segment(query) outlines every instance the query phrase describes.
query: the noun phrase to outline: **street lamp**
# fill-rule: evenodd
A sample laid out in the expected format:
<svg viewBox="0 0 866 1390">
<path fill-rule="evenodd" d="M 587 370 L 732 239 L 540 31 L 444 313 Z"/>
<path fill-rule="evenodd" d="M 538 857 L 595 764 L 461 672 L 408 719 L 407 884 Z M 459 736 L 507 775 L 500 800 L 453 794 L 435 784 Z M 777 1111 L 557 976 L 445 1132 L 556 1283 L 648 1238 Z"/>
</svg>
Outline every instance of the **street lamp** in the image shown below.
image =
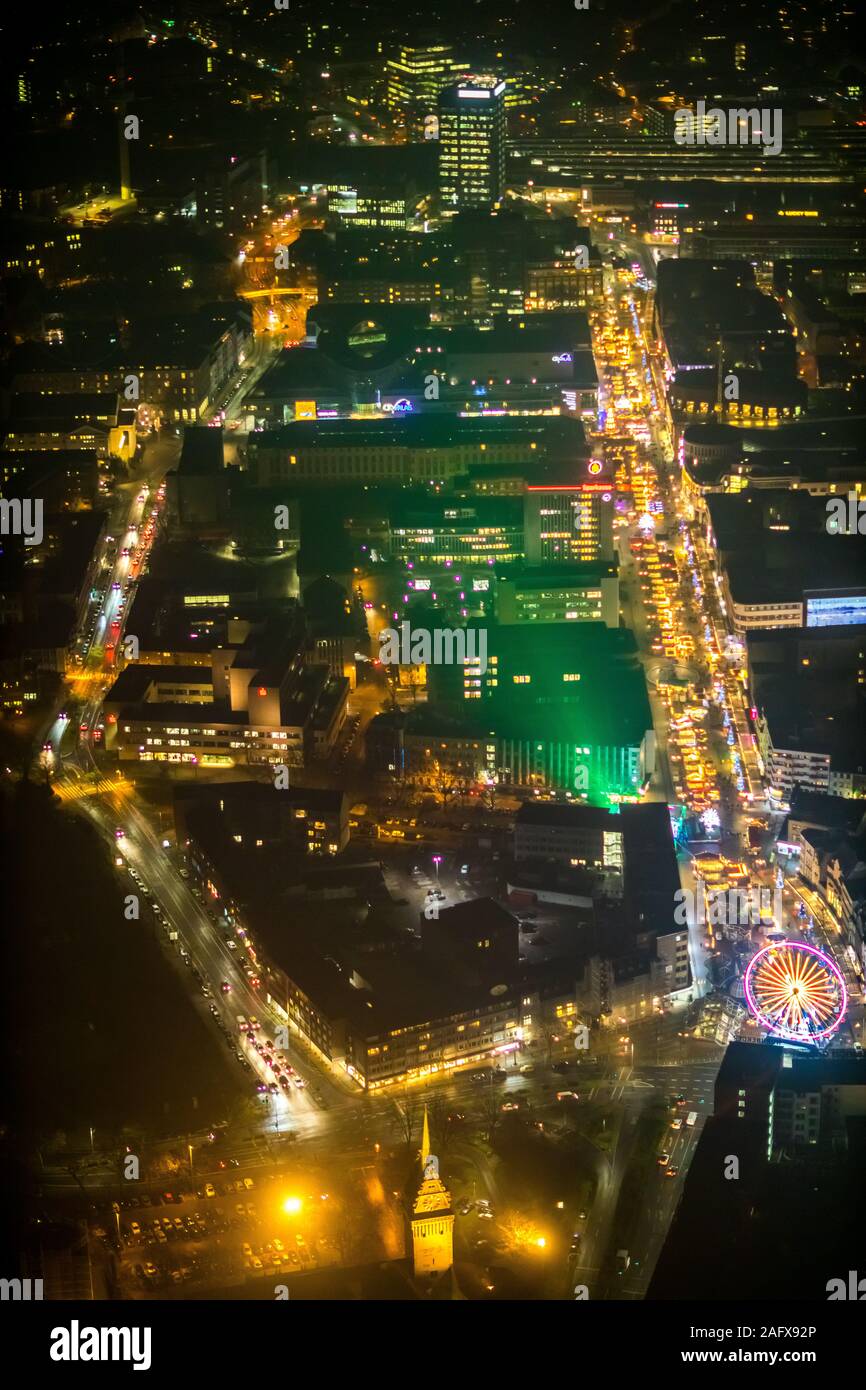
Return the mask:
<svg viewBox="0 0 866 1390">
<path fill-rule="evenodd" d="M 435 867 L 436 871 L 437 889 L 439 885 L 439 868 L 442 861 L 442 856 L 434 855 L 432 861 Z"/>
</svg>

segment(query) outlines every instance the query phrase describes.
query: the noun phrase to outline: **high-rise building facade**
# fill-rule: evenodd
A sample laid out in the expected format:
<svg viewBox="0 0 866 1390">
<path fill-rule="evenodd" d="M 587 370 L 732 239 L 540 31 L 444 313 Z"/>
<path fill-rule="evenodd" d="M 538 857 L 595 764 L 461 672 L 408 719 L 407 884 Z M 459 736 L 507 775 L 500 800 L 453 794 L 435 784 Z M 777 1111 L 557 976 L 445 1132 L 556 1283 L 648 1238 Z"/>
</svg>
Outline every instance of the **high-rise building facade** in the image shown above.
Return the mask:
<svg viewBox="0 0 866 1390">
<path fill-rule="evenodd" d="M 409 122 L 423 127 L 428 118 L 436 117 L 440 93 L 453 84 L 466 69 L 466 64 L 456 60 L 451 44 L 421 46 L 401 45 L 398 56 L 386 60 L 387 104 L 392 111 L 404 114 Z"/>
<path fill-rule="evenodd" d="M 614 553 L 613 528 L 614 503 L 612 486 L 606 483 L 588 482 L 571 484 L 528 485 L 524 498 L 524 540 L 526 563 L 532 566 L 613 559 Z"/>
<path fill-rule="evenodd" d="M 504 568 L 496 575 L 495 608 L 497 621 L 503 625 L 572 622 L 604 622 L 609 629 L 619 627 L 619 583 L 617 565 L 612 561 L 597 561 L 584 564 L 546 566 L 537 569 L 524 567 Z"/>
<path fill-rule="evenodd" d="M 505 83 L 491 79 L 476 79 L 448 89 L 441 94 L 439 104 L 439 189 L 443 215 L 453 215 L 464 209 L 489 209 L 502 198 L 505 182 Z"/>
</svg>

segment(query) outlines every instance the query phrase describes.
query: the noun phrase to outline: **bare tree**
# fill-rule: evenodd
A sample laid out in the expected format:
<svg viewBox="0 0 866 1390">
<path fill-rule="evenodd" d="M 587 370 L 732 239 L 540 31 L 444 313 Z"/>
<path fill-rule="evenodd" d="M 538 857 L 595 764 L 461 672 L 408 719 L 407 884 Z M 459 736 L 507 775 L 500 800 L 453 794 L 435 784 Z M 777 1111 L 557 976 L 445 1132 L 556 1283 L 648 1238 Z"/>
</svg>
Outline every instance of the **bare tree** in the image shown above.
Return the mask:
<svg viewBox="0 0 866 1390">
<path fill-rule="evenodd" d="M 445 1154 L 454 1136 L 454 1122 L 447 1100 L 443 1095 L 435 1094 L 428 1103 L 428 1113 L 432 1144 L 436 1153 L 441 1156 Z"/>
<path fill-rule="evenodd" d="M 537 1244 L 538 1236 L 538 1228 L 532 1218 L 521 1212 L 506 1212 L 500 1219 L 499 1225 L 500 1233 L 504 1243 L 513 1251 L 526 1250 Z"/>
<path fill-rule="evenodd" d="M 489 1086 L 485 1087 L 481 1105 L 481 1114 L 485 1135 L 488 1142 L 492 1142 L 495 1131 L 501 1119 L 501 1103 L 500 1094 L 496 1088 L 493 1074 L 491 1070 Z"/>
<path fill-rule="evenodd" d="M 364 1243 L 369 1234 L 369 1214 L 364 1193 L 359 1189 L 350 1193 L 350 1199 L 330 1197 L 322 1216 L 323 1235 L 335 1247 L 341 1265 L 345 1266 L 353 1262 L 361 1254 Z"/>
<path fill-rule="evenodd" d="M 80 1173 L 80 1160 L 75 1159 L 66 1165 L 68 1173 L 73 1177 L 78 1186 L 86 1196 L 87 1190 L 81 1180 Z"/>
<path fill-rule="evenodd" d="M 561 1029 L 557 1026 L 555 1022 L 547 1020 L 541 1023 L 538 1028 L 537 1032 L 544 1044 L 546 1056 L 546 1063 L 549 1067 L 552 1061 L 553 1045 L 561 1037 Z"/>
<path fill-rule="evenodd" d="M 228 1116 L 230 1125 L 233 1129 L 254 1124 L 261 1120 L 262 1101 L 261 1097 L 243 1096 L 238 1096 L 231 1103 Z"/>
<path fill-rule="evenodd" d="M 431 783 L 435 791 L 442 797 L 443 807 L 447 810 L 451 799 L 457 795 L 459 790 L 458 778 L 450 770 L 442 766 L 436 760 L 431 773 Z"/>
<path fill-rule="evenodd" d="M 418 1095 L 406 1087 L 400 1100 L 394 1099 L 398 1129 L 408 1149 L 411 1150 L 413 1145 L 413 1135 L 416 1129 L 416 1121 L 418 1120 L 420 1108 Z"/>
</svg>

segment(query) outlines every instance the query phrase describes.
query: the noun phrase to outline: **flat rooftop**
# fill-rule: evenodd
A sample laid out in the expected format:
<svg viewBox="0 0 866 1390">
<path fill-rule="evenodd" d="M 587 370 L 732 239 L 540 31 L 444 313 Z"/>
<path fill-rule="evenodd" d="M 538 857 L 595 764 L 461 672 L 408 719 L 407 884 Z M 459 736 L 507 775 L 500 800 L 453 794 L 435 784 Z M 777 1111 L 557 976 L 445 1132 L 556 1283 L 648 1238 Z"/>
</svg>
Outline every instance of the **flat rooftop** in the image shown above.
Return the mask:
<svg viewBox="0 0 866 1390">
<path fill-rule="evenodd" d="M 224 471 L 224 457 L 222 429 L 208 426 L 187 426 L 184 430 L 183 446 L 177 468 L 179 475 L 183 478 L 200 475 L 215 475 Z"/>
<path fill-rule="evenodd" d="M 544 802 L 524 802 L 517 813 L 515 824 L 517 829 L 551 827 L 556 829 L 580 831 L 621 831 L 622 827 L 606 808 L 587 805 L 568 805 Z"/>
<path fill-rule="evenodd" d="M 251 437 L 259 448 L 320 447 L 324 450 L 337 447 L 358 449 L 375 447 L 442 448 L 475 443 L 529 443 L 536 442 L 549 451 L 582 451 L 585 445 L 585 433 L 580 421 L 567 417 L 489 417 L 483 419 L 453 415 L 407 414 L 373 421 L 335 420 L 301 421 L 257 433 Z"/>
<path fill-rule="evenodd" d="M 167 666 L 130 663 L 119 675 L 105 696 L 106 702 L 127 704 L 140 702 L 151 684 L 196 685 L 211 684 L 212 675 L 210 666 Z"/>
</svg>

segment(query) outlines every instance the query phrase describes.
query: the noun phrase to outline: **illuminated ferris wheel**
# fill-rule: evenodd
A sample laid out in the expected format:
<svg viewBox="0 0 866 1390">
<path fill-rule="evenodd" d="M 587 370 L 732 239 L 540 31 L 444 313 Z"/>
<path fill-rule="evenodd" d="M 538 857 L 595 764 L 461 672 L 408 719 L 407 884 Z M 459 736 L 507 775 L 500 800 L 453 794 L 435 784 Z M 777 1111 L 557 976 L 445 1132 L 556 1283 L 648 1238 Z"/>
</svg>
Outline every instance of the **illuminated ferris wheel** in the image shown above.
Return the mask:
<svg viewBox="0 0 866 1390">
<path fill-rule="evenodd" d="M 759 951 L 749 962 L 744 981 L 746 999 L 751 1013 L 772 1036 L 803 1042 L 821 1042 L 832 1036 L 843 1021 L 847 1007 L 847 994 L 844 978 L 833 960 L 826 953 L 807 943 L 795 941 L 781 941 Z"/>
</svg>

